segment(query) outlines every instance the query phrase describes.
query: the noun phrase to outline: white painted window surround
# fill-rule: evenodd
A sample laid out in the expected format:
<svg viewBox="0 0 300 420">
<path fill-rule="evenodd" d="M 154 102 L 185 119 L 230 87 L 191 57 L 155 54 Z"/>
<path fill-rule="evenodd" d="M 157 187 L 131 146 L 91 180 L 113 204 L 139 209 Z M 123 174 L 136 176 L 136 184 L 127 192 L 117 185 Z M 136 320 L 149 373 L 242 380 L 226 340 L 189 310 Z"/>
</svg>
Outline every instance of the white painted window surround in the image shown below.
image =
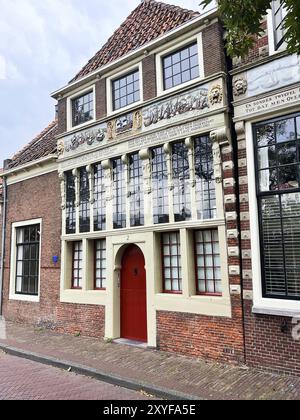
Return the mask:
<svg viewBox="0 0 300 420">
<path fill-rule="evenodd" d="M 259 223 L 258 214 L 258 208 L 256 192 L 256 181 L 254 155 L 253 134 L 253 126 L 251 122 L 247 122 L 246 125 L 247 161 L 248 169 L 249 195 L 250 228 L 251 232 L 252 265 L 253 301 L 253 312 L 267 314 L 294 316 L 300 314 L 300 301 L 266 298 L 263 297 L 262 289 L 260 243 Z"/>
<path fill-rule="evenodd" d="M 184 38 L 180 41 L 166 49 L 161 49 L 156 55 L 156 66 L 157 96 L 159 96 L 175 92 L 183 88 L 194 84 L 204 79 L 205 76 L 204 71 L 203 46 L 202 39 L 202 33 L 198 33 L 188 38 Z M 164 88 L 163 61 L 163 58 L 168 55 L 174 53 L 179 50 L 194 42 L 197 42 L 198 48 L 199 70 L 199 77 L 166 90 Z"/>
<path fill-rule="evenodd" d="M 143 103 L 143 78 L 142 63 L 141 61 L 131 66 L 126 68 L 125 67 L 122 71 L 118 71 L 109 75 L 106 80 L 107 104 L 107 112 L 108 116 L 112 116 L 121 112 L 125 113 L 135 107 Z M 112 82 L 115 80 L 125 76 L 135 70 L 139 71 L 140 95 L 140 100 L 129 105 L 125 107 L 118 109 L 115 112 L 113 109 L 113 101 Z"/>
<path fill-rule="evenodd" d="M 40 302 L 40 288 L 41 266 L 41 260 L 42 238 L 42 219 L 33 219 L 35 220 L 30 220 L 18 222 L 12 224 L 11 239 L 11 244 L 10 277 L 9 300 L 23 301 L 32 302 Z M 16 253 L 17 249 L 16 244 L 16 232 L 17 228 L 33 225 L 37 225 L 38 223 L 40 226 L 40 245 L 39 268 L 39 280 L 38 278 L 39 287 L 38 296 L 24 295 L 20 295 L 15 293 L 16 285 Z"/>
<path fill-rule="evenodd" d="M 278 48 L 276 48 L 275 35 L 274 14 L 273 9 L 269 9 L 267 13 L 267 26 L 269 45 L 269 55 L 273 55 L 281 52 L 286 50 L 286 44 L 284 41 L 283 44 Z M 283 9 L 285 13 L 286 13 L 285 9 Z"/>
<path fill-rule="evenodd" d="M 78 90 L 73 94 L 67 98 L 67 131 L 77 130 L 85 127 L 90 125 L 91 124 L 96 121 L 96 96 L 95 85 L 90 86 L 83 88 L 85 89 Z M 94 108 L 94 112 L 93 119 L 84 123 L 73 127 L 72 120 L 72 100 L 77 98 L 89 92 L 93 91 Z"/>
</svg>

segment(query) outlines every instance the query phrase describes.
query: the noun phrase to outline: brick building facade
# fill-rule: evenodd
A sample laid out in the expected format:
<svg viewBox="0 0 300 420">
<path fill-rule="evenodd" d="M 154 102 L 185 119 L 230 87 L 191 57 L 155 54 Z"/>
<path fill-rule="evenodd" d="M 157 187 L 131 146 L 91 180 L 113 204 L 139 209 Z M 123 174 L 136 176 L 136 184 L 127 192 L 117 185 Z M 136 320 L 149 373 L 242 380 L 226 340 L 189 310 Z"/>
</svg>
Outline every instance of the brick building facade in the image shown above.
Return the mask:
<svg viewBox="0 0 300 420">
<path fill-rule="evenodd" d="M 150 347 L 188 355 L 233 363 L 242 363 L 299 374 L 299 346 L 291 337 L 291 319 L 279 299 L 276 311 L 263 312 L 263 305 L 257 305 L 252 278 L 260 281 L 261 273 L 252 269 L 258 256 L 251 224 L 258 212 L 248 204 L 257 202 L 257 195 L 250 197 L 253 169 L 249 168 L 248 138 L 256 101 L 264 100 L 267 91 L 251 94 L 252 70 L 282 61 L 293 68 L 295 58 L 282 53 L 272 55 L 268 53 L 270 27 L 265 23 L 266 32 L 246 61 L 234 60 L 234 70 L 228 68 L 223 38 L 224 33 L 216 8 L 201 14 L 150 0 L 146 0 L 139 5 L 103 47 L 67 85 L 52 95 L 58 102 L 57 120 L 7 163 L 4 171 L 8 195 L 6 250 L 3 293 L 4 315 L 10 320 L 49 327 L 61 332 L 117 340 L 121 338 L 145 343 Z M 233 82 L 235 133 L 232 129 L 231 94 L 227 89 Z M 292 299 L 289 315 L 294 315 L 299 309 L 299 300 Z M 262 122 L 265 118 L 261 106 L 257 119 Z"/>
</svg>

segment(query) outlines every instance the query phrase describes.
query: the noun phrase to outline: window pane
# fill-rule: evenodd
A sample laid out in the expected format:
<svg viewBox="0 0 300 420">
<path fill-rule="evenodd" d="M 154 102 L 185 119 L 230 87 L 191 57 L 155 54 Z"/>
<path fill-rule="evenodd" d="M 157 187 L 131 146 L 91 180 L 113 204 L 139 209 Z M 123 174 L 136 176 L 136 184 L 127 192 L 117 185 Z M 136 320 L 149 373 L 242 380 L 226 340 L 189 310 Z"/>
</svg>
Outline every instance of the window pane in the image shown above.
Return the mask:
<svg viewBox="0 0 300 420">
<path fill-rule="evenodd" d="M 134 73 L 131 73 L 117 80 L 112 83 L 113 105 L 113 109 L 116 110 L 129 105 L 135 102 L 139 101 L 140 97 L 139 78 L 139 71 L 135 71 Z"/>
<path fill-rule="evenodd" d="M 197 43 L 195 43 L 171 54 L 163 59 L 164 79 L 164 88 L 169 89 L 199 77 L 199 73 L 198 50 Z"/>
<path fill-rule="evenodd" d="M 183 221 L 190 220 L 192 215 L 191 212 L 190 173 L 188 154 L 188 150 L 184 142 L 179 142 L 172 145 L 172 175 L 174 187 L 173 193 L 174 205 L 174 209 L 175 221 Z"/>
<path fill-rule="evenodd" d="M 152 150 L 152 182 L 153 212 L 154 224 L 167 223 L 169 222 L 169 215 L 168 192 L 168 174 L 167 167 L 166 156 L 164 152 L 163 147 L 159 147 Z"/>
<path fill-rule="evenodd" d="M 106 287 L 106 241 L 105 239 L 101 239 L 94 242 L 95 250 L 95 264 L 96 268 L 95 279 L 95 288 L 98 289 L 105 289 Z"/>
<path fill-rule="evenodd" d="M 169 292 L 182 293 L 182 281 L 181 260 L 180 239 L 180 235 L 178 231 L 173 233 L 167 233 L 162 235 L 163 264 L 164 282 L 164 290 Z"/>
<path fill-rule="evenodd" d="M 126 168 L 121 159 L 121 158 L 113 160 L 113 196 L 114 194 L 113 201 L 113 221 L 114 229 L 126 228 L 126 191 L 125 174 Z"/>
<path fill-rule="evenodd" d="M 30 225 L 29 227 L 16 228 L 16 269 L 15 290 L 17 294 L 38 295 L 39 281 L 39 269 L 40 261 L 39 263 L 40 249 L 40 225 Z"/>
<path fill-rule="evenodd" d="M 80 97 L 76 98 L 72 100 L 72 120 L 73 126 L 76 126 L 82 124 L 91 120 L 94 118 L 94 105 L 93 92 L 90 92 Z"/>
<path fill-rule="evenodd" d="M 85 167 L 79 170 L 79 180 L 80 184 L 79 193 L 79 224 L 80 232 L 82 233 L 90 231 L 90 196 L 89 179 L 89 175 Z"/>
</svg>

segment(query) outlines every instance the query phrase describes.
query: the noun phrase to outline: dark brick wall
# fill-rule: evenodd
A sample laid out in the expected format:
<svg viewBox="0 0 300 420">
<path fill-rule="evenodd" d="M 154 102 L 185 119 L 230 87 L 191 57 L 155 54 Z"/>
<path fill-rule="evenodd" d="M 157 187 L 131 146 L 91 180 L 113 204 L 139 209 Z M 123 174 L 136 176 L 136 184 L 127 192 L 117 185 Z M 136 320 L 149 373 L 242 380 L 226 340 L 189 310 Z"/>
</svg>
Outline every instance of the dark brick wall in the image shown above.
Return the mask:
<svg viewBox="0 0 300 420">
<path fill-rule="evenodd" d="M 65 333 L 74 335 L 79 333 L 84 336 L 99 338 L 105 337 L 105 307 L 103 306 L 86 305 L 64 304 L 57 305 L 57 331 L 61 333 Z"/>
<path fill-rule="evenodd" d="M 58 122 L 58 134 L 61 134 L 67 131 L 67 99 L 65 98 L 60 100 L 59 99 L 58 104 L 57 116 Z"/>
<path fill-rule="evenodd" d="M 221 71 L 226 71 L 226 62 L 224 46 L 223 37 L 223 31 L 222 27 L 220 23 L 216 23 L 211 25 L 204 29 L 202 33 L 203 43 L 204 68 L 205 74 L 205 78 Z"/>
<path fill-rule="evenodd" d="M 236 304 L 233 298 L 233 318 L 210 317 L 191 314 L 171 312 L 157 312 L 157 319 L 158 348 L 165 351 L 212 360 L 237 364 L 244 363 L 244 346 L 241 305 L 238 298 Z"/>
<path fill-rule="evenodd" d="M 99 306 L 68 304 L 62 304 L 59 300 L 60 288 L 61 226 L 60 187 L 57 172 L 48 174 L 21 182 L 8 187 L 8 211 L 4 289 L 4 315 L 8 320 L 33 325 L 37 325 L 54 329 L 66 333 L 74 334 L 79 332 L 83 335 L 98 337 L 102 337 L 104 333 L 105 312 L 103 307 Z M 12 222 L 42 218 L 40 296 L 40 303 L 35 303 L 9 300 L 9 286 Z M 55 265 L 51 260 L 54 255 L 59 255 L 59 263 Z"/>
<path fill-rule="evenodd" d="M 97 81 L 95 86 L 96 94 L 96 120 L 100 119 L 105 118 L 107 114 L 106 95 L 106 79 L 102 79 L 98 81 Z"/>
<path fill-rule="evenodd" d="M 250 366 L 267 369 L 272 371 L 283 372 L 289 374 L 300 375 L 300 342 L 292 339 L 292 329 L 295 325 L 292 324 L 292 319 L 277 316 L 259 315 L 252 314 L 252 301 L 245 301 L 244 307 L 245 321 L 246 357 L 246 363 Z"/>
<path fill-rule="evenodd" d="M 155 97 L 156 97 L 157 93 L 156 78 L 156 69 L 155 56 L 156 55 L 152 54 L 143 59 L 142 63 L 143 75 L 143 89 L 144 101 L 149 100 Z"/>
</svg>

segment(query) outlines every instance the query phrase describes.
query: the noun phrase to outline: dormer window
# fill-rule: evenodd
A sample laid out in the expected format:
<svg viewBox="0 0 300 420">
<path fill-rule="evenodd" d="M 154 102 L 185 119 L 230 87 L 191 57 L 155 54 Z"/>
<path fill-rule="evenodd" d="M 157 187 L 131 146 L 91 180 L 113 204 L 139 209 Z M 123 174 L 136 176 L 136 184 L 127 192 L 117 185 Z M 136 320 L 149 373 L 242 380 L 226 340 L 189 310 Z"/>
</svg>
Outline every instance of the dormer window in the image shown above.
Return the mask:
<svg viewBox="0 0 300 420">
<path fill-rule="evenodd" d="M 283 0 L 274 0 L 272 6 L 273 18 L 274 32 L 274 36 L 275 50 L 279 49 L 282 45 L 284 42 L 285 35 L 285 31 L 283 27 L 284 26 L 284 22 L 287 12 L 285 6 L 284 8 Z"/>
<path fill-rule="evenodd" d="M 168 55 L 163 58 L 163 70 L 164 90 L 170 89 L 174 87 L 190 81 L 196 79 L 200 76 L 199 67 L 198 47 L 197 42 L 189 45 Z"/>
<path fill-rule="evenodd" d="M 82 124 L 86 123 L 94 119 L 94 94 L 92 90 L 88 92 L 71 100 L 72 106 L 72 126 L 75 127 Z"/>
<path fill-rule="evenodd" d="M 140 101 L 140 91 L 139 74 L 139 70 L 137 70 L 112 81 L 113 110 L 114 111 L 128 106 L 136 102 Z"/>
</svg>

